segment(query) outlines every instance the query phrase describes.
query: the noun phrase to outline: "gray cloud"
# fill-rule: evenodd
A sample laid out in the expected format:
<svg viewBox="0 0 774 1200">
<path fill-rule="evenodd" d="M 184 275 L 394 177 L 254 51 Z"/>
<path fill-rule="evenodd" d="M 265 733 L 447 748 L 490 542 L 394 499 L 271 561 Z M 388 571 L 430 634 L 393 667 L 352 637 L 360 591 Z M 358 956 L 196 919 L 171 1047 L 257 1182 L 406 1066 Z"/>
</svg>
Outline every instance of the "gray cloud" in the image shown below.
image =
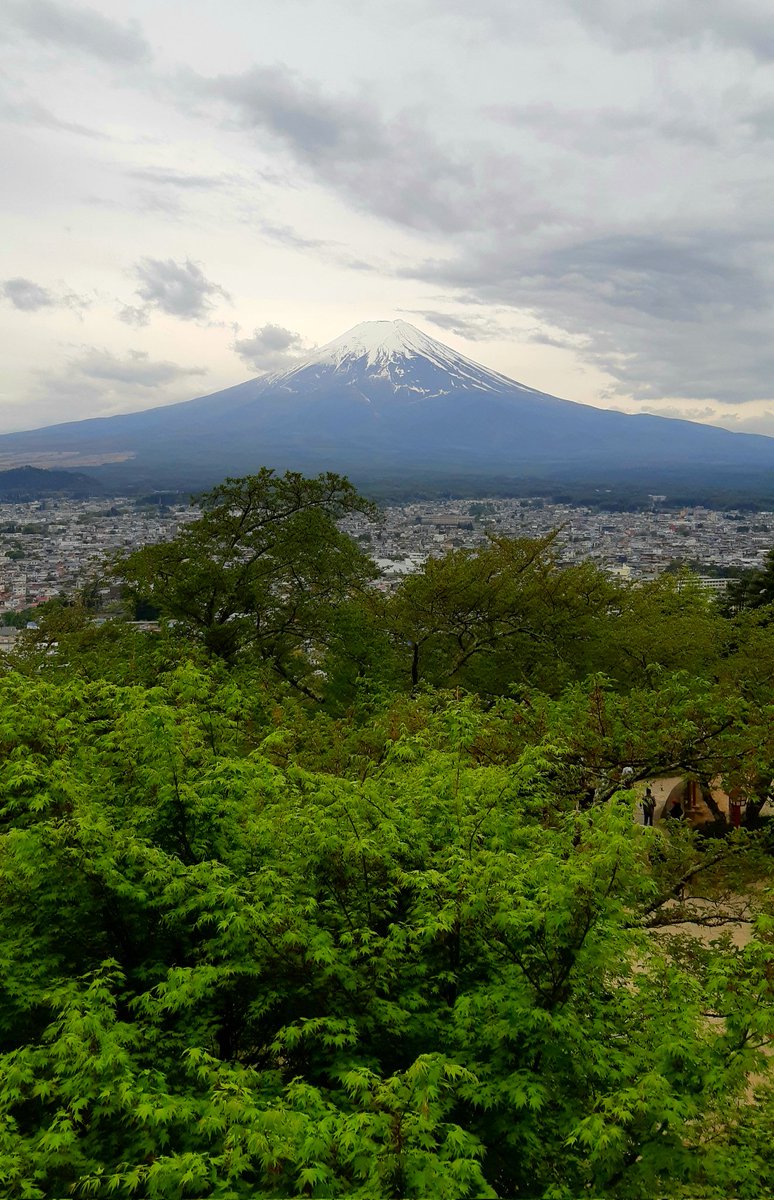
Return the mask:
<svg viewBox="0 0 774 1200">
<path fill-rule="evenodd" d="M 187 377 L 207 375 L 206 369 L 198 367 L 184 367 L 168 361 L 161 360 L 153 361 L 146 352 L 130 350 L 125 357 L 120 357 L 106 350 L 92 347 L 70 362 L 70 373 L 93 380 L 130 385 L 143 388 L 155 388 Z"/>
<path fill-rule="evenodd" d="M 165 260 L 146 258 L 135 264 L 132 272 L 139 283 L 136 293 L 145 304 L 142 308 L 125 306 L 121 313 L 121 318 L 131 324 L 145 324 L 150 311 L 154 309 L 185 320 L 204 320 L 209 316 L 218 300 L 230 300 L 223 288 L 207 279 L 199 265 L 191 260 L 179 263 L 171 259 Z"/>
<path fill-rule="evenodd" d="M 133 327 L 138 329 L 147 327 L 150 322 L 150 307 L 141 305 L 136 306 L 120 304 L 117 314 L 119 320 Z"/>
<path fill-rule="evenodd" d="M 308 250 L 312 249 L 317 250 L 330 248 L 332 244 L 322 239 L 305 237 L 292 227 L 284 224 L 258 220 L 257 225 L 261 232 L 269 239 L 283 244 L 292 249 Z M 249 223 L 256 224 L 255 219 L 251 218 Z"/>
<path fill-rule="evenodd" d="M 535 135 L 542 140 L 550 141 L 576 154 L 611 156 L 630 149 L 633 140 L 648 142 L 661 138 L 679 143 L 713 147 L 721 140 L 718 125 L 711 114 L 692 111 L 683 99 L 676 98 L 665 104 L 665 111 L 658 111 L 653 108 L 635 110 L 609 107 L 583 110 L 563 108 L 549 101 L 537 104 L 489 106 L 487 113 L 498 121 Z"/>
<path fill-rule="evenodd" d="M 20 277 L 4 281 L 0 288 L 4 297 L 12 303 L 15 308 L 22 311 L 38 311 L 43 308 L 56 306 L 56 300 L 52 293 L 33 281 Z"/>
<path fill-rule="evenodd" d="M 206 190 L 223 188 L 230 182 L 225 176 L 218 176 L 187 173 L 164 168 L 149 167 L 129 169 L 126 173 L 128 176 L 144 183 L 187 190 Z"/>
<path fill-rule="evenodd" d="M 486 111 L 519 132 L 507 154 L 483 143 L 445 148 L 415 115 L 386 116 L 361 94 L 335 95 L 281 67 L 257 67 L 244 73 L 207 79 L 189 74 L 183 86 L 189 97 L 220 103 L 236 124 L 278 142 L 308 174 L 358 208 L 412 230 L 429 232 L 445 249 L 436 258 L 391 270 L 452 290 L 449 297 L 474 306 L 492 305 L 530 315 L 550 329 L 550 342 L 572 350 L 616 381 L 611 394 L 675 400 L 741 402 L 774 396 L 770 328 L 774 310 L 774 237 L 768 215 L 769 183 L 764 162 L 756 152 L 748 98 L 740 90 L 730 98 L 720 92 L 708 108 L 701 91 L 652 93 L 650 100 L 628 106 L 562 107 L 552 101 L 494 107 Z M 482 341 L 486 332 L 447 313 L 434 311 L 439 326 Z M 749 156 L 730 191 L 721 159 L 726 146 Z M 647 5 L 648 20 L 679 31 L 680 22 L 656 1 Z M 607 10 L 601 2 L 590 0 L 583 20 Z M 738 212 L 745 209 L 745 237 L 737 232 Z"/>
<path fill-rule="evenodd" d="M 558 333 L 551 332 L 545 328 L 536 327 L 527 334 L 527 340 L 533 344 L 544 345 L 564 350 L 576 351 L 585 349 L 589 339 L 577 335 L 573 336 L 565 333 Z"/>
<path fill-rule="evenodd" d="M 306 346 L 298 333 L 274 324 L 267 324 L 259 329 L 255 329 L 252 335 L 244 338 L 235 338 L 233 348 L 242 360 L 261 373 L 272 372 L 290 368 L 301 360 L 309 353 L 310 347 Z"/>
<path fill-rule="evenodd" d="M 62 120 L 47 108 L 34 100 L 12 100 L 6 96 L 0 96 L 0 118 L 17 124 L 32 125 L 60 132 L 70 133 L 94 139 L 107 140 L 107 136 L 100 131 L 78 123 Z"/>
<path fill-rule="evenodd" d="M 764 299 L 763 281 L 749 270 L 750 263 L 735 261 L 729 245 L 711 244 L 711 235 L 659 236 L 655 234 L 628 233 L 610 235 L 567 245 L 545 254 L 521 276 L 525 285 L 540 288 L 579 288 L 589 299 L 612 309 L 628 310 L 671 321 L 688 322 L 728 313 L 729 309 L 749 311 L 758 307 Z"/>
<path fill-rule="evenodd" d="M 206 368 L 182 366 L 166 360 L 154 360 L 146 353 L 134 349 L 120 355 L 96 346 L 84 346 L 59 370 L 38 369 L 34 374 L 33 397 L 38 415 L 50 421 L 134 411 L 179 399 L 186 381 L 206 375 Z"/>
<path fill-rule="evenodd" d="M 774 397 L 774 347 L 770 333 L 774 312 L 774 268 L 759 244 L 721 228 L 710 228 L 683 235 L 668 231 L 611 235 L 526 251 L 522 245 L 511 248 L 495 235 L 486 247 L 469 246 L 448 261 L 423 263 L 410 272 L 424 279 L 454 287 L 477 303 L 493 303 L 531 312 L 558 331 L 550 336 L 534 334 L 530 337 L 573 349 L 617 381 L 619 393 L 650 401 L 662 398 L 739 403 Z"/>
<path fill-rule="evenodd" d="M 470 341 L 488 341 L 509 336 L 508 332 L 499 322 L 484 316 L 472 316 L 468 314 L 449 314 L 430 309 L 403 310 L 410 315 L 418 316 L 439 328 Z"/>
<path fill-rule="evenodd" d="M 524 229 L 545 219 L 546 205 L 538 205 L 523 176 L 516 171 L 512 156 L 506 159 L 478 154 L 471 156 L 465 148 L 446 148 L 409 112 L 387 120 L 364 93 L 335 97 L 286 68 L 260 66 L 239 74 L 207 78 L 190 73 L 180 78 L 177 88 L 184 101 L 207 99 L 224 105 L 239 127 L 258 131 L 280 144 L 318 181 L 335 189 L 362 208 L 414 230 L 450 233 L 472 226 L 483 227 L 498 213 L 502 218 L 507 195 L 513 219 Z"/>
<path fill-rule="evenodd" d="M 663 405 L 643 405 L 642 411 L 650 414 L 677 419 L 693 421 L 711 420 L 719 418 L 717 409 L 711 406 L 705 406 L 701 408 L 687 406 L 685 407 L 665 404 Z"/>
<path fill-rule="evenodd" d="M 611 41 L 616 47 L 630 51 L 676 43 L 700 44 L 707 41 L 723 47 L 742 49 L 762 61 L 774 59 L 774 28 L 770 6 L 767 0 L 638 0 L 637 5 L 621 5 L 618 0 L 558 0 L 561 4 L 591 31 Z"/>
<path fill-rule="evenodd" d="M 82 196 L 82 203 L 97 209 L 118 211 L 134 215 L 157 217 L 163 220 L 179 221 L 183 214 L 190 212 L 180 197 L 186 193 L 180 189 L 157 187 L 155 188 L 141 188 L 133 193 L 125 192 L 121 200 L 112 199 L 103 195 L 89 194 Z"/>
<path fill-rule="evenodd" d="M 753 107 L 743 114 L 741 119 L 748 125 L 753 136 L 764 141 L 774 138 L 774 104 L 767 102 L 767 103 Z"/>
<path fill-rule="evenodd" d="M 508 0 L 480 0 L 476 5 L 464 0 L 425 0 L 425 11 L 485 24 L 491 30 L 532 35 L 536 29 L 543 31 L 548 21 L 570 17 L 591 35 L 612 45 L 615 49 L 634 52 L 671 46 L 700 47 L 706 45 L 744 51 L 763 62 L 774 59 L 774 32 L 768 0 L 638 0 L 637 4 L 623 4 L 618 0 L 545 0 L 531 11 Z"/>
<path fill-rule="evenodd" d="M 66 5 L 57 3 L 53 0 L 5 0 L 4 16 L 17 31 L 39 43 L 86 54 L 118 66 L 134 65 L 150 59 L 151 50 L 136 20 L 123 25 L 110 19 L 93 9 L 70 4 Z"/>
<path fill-rule="evenodd" d="M 157 188 L 155 189 L 141 189 L 138 193 L 134 202 L 128 204 L 127 208 L 131 211 L 177 220 L 187 211 L 180 198 L 180 192 Z"/>
<path fill-rule="evenodd" d="M 19 311 L 34 312 L 51 308 L 70 309 L 79 316 L 90 302 L 72 292 L 55 293 L 35 282 L 23 277 L 16 277 L 3 281 L 0 285 L 0 294 Z"/>
</svg>

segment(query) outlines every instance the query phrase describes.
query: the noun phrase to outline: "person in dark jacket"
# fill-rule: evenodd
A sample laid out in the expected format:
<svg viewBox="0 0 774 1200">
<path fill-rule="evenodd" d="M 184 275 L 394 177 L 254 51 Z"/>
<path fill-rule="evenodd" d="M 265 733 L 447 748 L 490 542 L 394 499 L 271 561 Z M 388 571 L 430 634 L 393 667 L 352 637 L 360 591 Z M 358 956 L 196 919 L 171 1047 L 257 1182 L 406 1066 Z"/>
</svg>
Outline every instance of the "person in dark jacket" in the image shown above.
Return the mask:
<svg viewBox="0 0 774 1200">
<path fill-rule="evenodd" d="M 651 790 L 650 786 L 647 786 L 642 800 L 643 820 L 643 825 L 652 827 L 653 823 L 656 803 Z"/>
</svg>

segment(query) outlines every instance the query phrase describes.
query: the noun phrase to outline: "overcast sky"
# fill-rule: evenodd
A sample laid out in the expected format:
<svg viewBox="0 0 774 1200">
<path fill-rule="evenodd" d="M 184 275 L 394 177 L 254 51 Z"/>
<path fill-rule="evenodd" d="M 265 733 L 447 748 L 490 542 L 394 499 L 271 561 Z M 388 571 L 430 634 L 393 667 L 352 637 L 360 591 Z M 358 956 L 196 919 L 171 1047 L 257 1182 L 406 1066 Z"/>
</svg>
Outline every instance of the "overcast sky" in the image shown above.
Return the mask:
<svg viewBox="0 0 774 1200">
<path fill-rule="evenodd" d="M 3 235 L 0 241 L 0 431 L 153 406 L 210 392 L 283 365 L 362 320 L 401 317 L 490 367 L 552 394 L 605 406 L 680 416 L 774 435 L 774 8 L 770 0 L 339 0 L 104 0 L 85 6 L 64 0 L 0 0 Z"/>
</svg>

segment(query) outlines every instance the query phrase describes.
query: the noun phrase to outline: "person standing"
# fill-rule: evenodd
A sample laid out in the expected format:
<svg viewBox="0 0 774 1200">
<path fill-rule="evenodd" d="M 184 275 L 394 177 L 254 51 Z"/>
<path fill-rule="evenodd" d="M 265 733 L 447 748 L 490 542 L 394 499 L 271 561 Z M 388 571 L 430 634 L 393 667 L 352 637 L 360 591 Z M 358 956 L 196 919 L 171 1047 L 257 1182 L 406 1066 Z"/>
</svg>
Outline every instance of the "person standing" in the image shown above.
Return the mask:
<svg viewBox="0 0 774 1200">
<path fill-rule="evenodd" d="M 647 786 L 642 800 L 643 820 L 643 825 L 652 827 L 654 818 L 655 808 L 655 798 L 653 797 L 651 787 Z"/>
</svg>

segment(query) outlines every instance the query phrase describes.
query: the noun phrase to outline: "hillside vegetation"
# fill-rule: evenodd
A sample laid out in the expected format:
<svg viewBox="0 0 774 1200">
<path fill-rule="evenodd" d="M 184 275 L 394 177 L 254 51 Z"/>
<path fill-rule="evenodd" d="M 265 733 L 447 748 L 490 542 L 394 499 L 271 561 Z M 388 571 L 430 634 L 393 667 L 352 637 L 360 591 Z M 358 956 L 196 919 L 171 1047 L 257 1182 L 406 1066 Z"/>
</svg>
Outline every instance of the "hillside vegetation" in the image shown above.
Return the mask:
<svg viewBox="0 0 774 1200">
<path fill-rule="evenodd" d="M 169 543 L 143 548 L 115 565 L 134 611 L 159 615 L 158 633 L 118 618 L 95 625 L 87 602 L 51 605 L 0 674 L 0 1194 L 10 1200 L 326 1197 L 541 1198 L 754 1198 L 774 1196 L 773 1097 L 769 1052 L 774 1032 L 774 912 L 769 881 L 774 841 L 765 813 L 774 777 L 774 614 L 764 572 L 741 588 L 727 613 L 684 576 L 620 587 L 589 565 L 560 568 L 552 540 L 493 540 L 479 552 L 454 551 L 405 581 L 392 596 L 373 589 L 373 565 L 335 523 L 345 511 L 374 511 L 343 478 L 263 473 L 224 484 L 203 498 L 202 515 Z M 642 828 L 635 785 L 662 773 L 722 782 L 747 798 L 743 828 L 730 830 L 720 810 L 701 832 L 677 820 Z"/>
</svg>

